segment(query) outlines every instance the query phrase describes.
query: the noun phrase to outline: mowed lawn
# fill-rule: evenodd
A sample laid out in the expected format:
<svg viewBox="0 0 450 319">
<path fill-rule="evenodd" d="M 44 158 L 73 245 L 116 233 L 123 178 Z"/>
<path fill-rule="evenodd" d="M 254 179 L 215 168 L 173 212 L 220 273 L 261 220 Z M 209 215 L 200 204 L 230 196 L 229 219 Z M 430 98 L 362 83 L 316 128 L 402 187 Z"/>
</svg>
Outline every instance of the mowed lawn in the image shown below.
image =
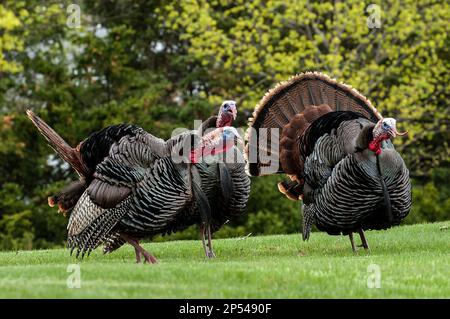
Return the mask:
<svg viewBox="0 0 450 319">
<path fill-rule="evenodd" d="M 217 258 L 208 261 L 204 258 L 200 241 L 178 241 L 145 244 L 145 248 L 154 253 L 160 263 L 156 265 L 134 264 L 134 249 L 126 245 L 111 255 L 102 255 L 100 248 L 83 261 L 78 261 L 64 249 L 32 251 L 0 252 L 0 297 L 5 298 L 437 298 L 450 298 L 450 222 L 396 227 L 386 231 L 370 231 L 366 233 L 371 249 L 371 254 L 361 249 L 356 255 L 351 250 L 348 237 L 327 235 L 323 233 L 313 233 L 309 242 L 302 242 L 299 234 L 225 239 L 213 241 Z M 81 288 L 67 288 L 67 279 L 72 273 L 67 271 L 70 264 L 80 264 Z M 368 288 L 379 284 L 380 288 Z"/>
</svg>

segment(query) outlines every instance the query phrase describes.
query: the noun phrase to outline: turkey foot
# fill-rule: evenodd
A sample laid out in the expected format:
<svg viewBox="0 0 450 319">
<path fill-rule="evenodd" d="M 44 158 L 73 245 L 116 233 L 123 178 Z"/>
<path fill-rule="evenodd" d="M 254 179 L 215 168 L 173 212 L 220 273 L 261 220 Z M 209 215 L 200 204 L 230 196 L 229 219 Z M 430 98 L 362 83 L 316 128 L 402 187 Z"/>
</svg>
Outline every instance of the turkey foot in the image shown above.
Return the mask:
<svg viewBox="0 0 450 319">
<path fill-rule="evenodd" d="M 209 225 L 202 224 L 200 227 L 201 236 L 202 240 L 203 247 L 205 252 L 205 256 L 208 258 L 215 258 L 215 255 L 212 248 L 211 234 L 210 227 Z M 207 236 L 207 241 L 206 239 Z"/>
<path fill-rule="evenodd" d="M 370 249 L 366 238 L 363 229 L 359 229 L 358 232 L 360 236 L 362 244 L 362 247 L 364 247 L 364 249 L 370 251 Z"/>
<path fill-rule="evenodd" d="M 136 263 L 140 263 L 141 259 L 141 255 L 144 256 L 144 263 L 146 262 L 150 264 L 155 264 L 157 263 L 157 259 L 143 248 L 143 247 L 140 246 L 139 241 L 125 234 L 121 234 L 120 236 L 128 243 L 134 247 L 135 249 L 136 259 Z"/>
<path fill-rule="evenodd" d="M 362 244 L 359 246 L 357 247 L 364 247 L 364 249 L 369 251 L 370 253 L 370 249 L 366 238 L 363 229 L 359 229 L 358 232 L 360 236 Z M 353 252 L 356 253 L 357 251 L 352 231 L 349 235 L 350 240 Z"/>
</svg>

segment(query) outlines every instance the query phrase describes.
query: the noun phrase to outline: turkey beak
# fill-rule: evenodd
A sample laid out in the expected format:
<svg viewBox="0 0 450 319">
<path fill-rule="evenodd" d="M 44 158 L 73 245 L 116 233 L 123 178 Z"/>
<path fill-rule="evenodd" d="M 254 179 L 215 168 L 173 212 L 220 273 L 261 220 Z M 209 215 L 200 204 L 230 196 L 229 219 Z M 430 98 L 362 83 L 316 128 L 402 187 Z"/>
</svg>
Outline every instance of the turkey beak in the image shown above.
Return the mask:
<svg viewBox="0 0 450 319">
<path fill-rule="evenodd" d="M 398 132 L 396 128 L 397 127 L 393 127 L 395 128 L 389 129 L 388 134 L 389 134 L 391 138 L 395 138 L 398 134 L 398 136 L 403 136 L 407 134 L 408 133 L 407 131 L 403 132 Z"/>
<path fill-rule="evenodd" d="M 231 107 L 231 113 L 233 117 L 233 120 L 235 120 L 237 116 L 237 109 L 235 105 L 234 105 L 232 106 Z"/>
<path fill-rule="evenodd" d="M 395 134 L 399 136 L 403 136 L 407 134 L 409 133 L 407 131 L 403 132 L 398 132 L 395 128 Z"/>
</svg>

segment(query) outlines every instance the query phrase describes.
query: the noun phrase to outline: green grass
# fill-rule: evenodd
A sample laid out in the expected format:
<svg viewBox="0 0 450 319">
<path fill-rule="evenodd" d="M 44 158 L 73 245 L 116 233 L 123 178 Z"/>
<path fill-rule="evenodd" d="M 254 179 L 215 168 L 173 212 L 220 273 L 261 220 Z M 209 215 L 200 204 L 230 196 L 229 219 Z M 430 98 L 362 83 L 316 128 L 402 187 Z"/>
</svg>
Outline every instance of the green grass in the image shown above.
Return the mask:
<svg viewBox="0 0 450 319">
<path fill-rule="evenodd" d="M 63 249 L 51 250 L 8 252 L 0 252 L 0 297 L 5 298 L 230 298 L 450 298 L 450 222 L 397 227 L 386 231 L 370 231 L 366 233 L 372 250 L 370 254 L 361 249 L 357 254 L 352 253 L 348 238 L 343 236 L 330 236 L 323 233 L 313 233 L 309 242 L 302 242 L 299 235 L 287 235 L 252 237 L 240 240 L 233 238 L 213 241 L 217 259 L 207 261 L 203 255 L 200 241 L 179 241 L 145 244 L 146 248 L 158 257 L 159 265 L 134 264 L 134 250 L 128 245 L 107 256 L 102 255 L 100 249 L 80 262 L 69 256 L 68 251 Z M 67 289 L 67 265 L 78 262 L 81 273 L 81 289 Z M 381 288 L 369 289 L 366 284 L 371 273 L 367 271 L 370 264 L 377 264 L 381 272 Z"/>
</svg>

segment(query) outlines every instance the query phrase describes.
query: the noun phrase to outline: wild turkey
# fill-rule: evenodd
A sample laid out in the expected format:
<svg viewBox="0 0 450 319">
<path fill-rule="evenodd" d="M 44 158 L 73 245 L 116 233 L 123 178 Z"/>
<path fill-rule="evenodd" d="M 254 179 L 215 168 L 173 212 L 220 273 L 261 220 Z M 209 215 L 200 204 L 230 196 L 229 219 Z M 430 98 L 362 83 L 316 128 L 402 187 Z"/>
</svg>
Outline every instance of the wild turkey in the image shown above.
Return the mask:
<svg viewBox="0 0 450 319">
<path fill-rule="evenodd" d="M 220 181 L 223 196 L 222 201 L 213 201 L 213 207 L 212 211 L 216 213 L 214 221 L 213 231 L 217 230 L 223 223 L 227 221 L 229 217 L 242 214 L 243 207 L 237 207 L 237 210 L 233 209 L 233 203 L 227 205 L 229 197 L 237 199 L 240 204 L 247 202 L 249 186 L 250 181 L 246 178 L 240 178 L 232 181 L 228 172 L 229 168 L 233 171 L 242 169 L 242 163 L 234 163 L 237 165 L 230 165 L 219 161 L 214 165 L 208 165 L 204 168 L 204 172 L 209 172 L 208 176 L 203 175 L 202 181 L 208 185 L 214 185 L 208 182 L 214 179 L 214 176 L 221 176 Z M 236 101 L 231 100 L 227 100 L 222 103 L 217 116 L 211 116 L 198 127 L 197 132 L 201 136 L 216 128 L 227 126 L 231 126 L 237 115 Z M 205 223 L 200 224 L 200 234 L 205 250 L 205 254 L 210 258 L 215 256 L 211 246 L 211 230 L 205 227 Z M 186 219 L 180 218 L 177 222 L 176 228 L 184 228 L 191 224 L 189 216 Z M 231 196 L 232 191 L 247 197 L 243 200 L 235 196 Z M 209 190 L 212 194 L 217 190 L 212 186 Z M 205 238 L 209 239 L 205 247 Z M 232 190 L 232 184 L 234 184 L 236 189 Z M 224 212 L 223 208 L 228 209 Z"/>
<path fill-rule="evenodd" d="M 398 224 L 409 213 L 411 206 L 411 186 L 408 171 L 401 156 L 396 152 L 390 139 L 403 134 L 397 131 L 395 119 L 382 117 L 367 98 L 347 85 L 339 83 L 323 74 L 314 72 L 301 74 L 293 77 L 288 81 L 279 84 L 265 95 L 253 112 L 253 118 L 249 119 L 248 142 L 245 152 L 248 162 L 247 170 L 249 175 L 257 176 L 275 173 L 286 173 L 290 180 L 278 184 L 279 190 L 292 200 L 303 199 L 303 240 L 308 240 L 313 224 L 320 230 L 333 235 L 344 234 L 349 236 L 354 251 L 353 231 L 359 233 L 365 250 L 369 247 L 363 231 L 373 229 L 385 229 Z"/>
<path fill-rule="evenodd" d="M 200 233 L 205 251 L 205 255 L 209 258 L 215 257 L 212 247 L 211 240 L 211 234 L 216 231 L 229 220 L 238 217 L 243 214 L 249 197 L 250 189 L 250 180 L 245 172 L 245 161 L 243 155 L 236 148 L 222 147 L 222 143 L 216 134 L 220 134 L 221 130 L 217 129 L 203 136 L 199 146 L 194 149 L 190 154 L 190 162 L 195 164 L 195 166 L 198 170 L 198 177 L 201 182 L 201 187 L 208 200 L 207 204 L 199 198 L 198 202 L 203 204 L 202 212 L 210 212 L 210 217 L 203 216 L 204 220 L 208 220 L 210 222 L 198 222 L 192 219 L 199 218 L 188 210 L 180 213 L 178 218 L 168 227 L 165 233 L 169 234 L 175 231 L 184 229 L 194 224 L 200 225 Z M 224 132 L 224 134 L 229 134 L 228 140 L 231 141 L 233 136 L 237 137 L 235 143 L 243 145 L 243 142 L 235 128 L 230 128 L 229 132 Z M 202 144 L 207 144 L 210 151 L 206 150 Z"/>
<path fill-rule="evenodd" d="M 189 146 L 193 133 L 181 134 L 167 141 L 157 138 L 134 125 L 121 125 L 111 126 L 93 134 L 76 148 L 72 148 L 40 118 L 28 111 L 29 117 L 61 157 L 70 163 L 79 174 L 82 179 L 73 183 L 59 194 L 49 199 L 49 205 L 57 204 L 62 211 L 71 211 L 68 227 L 68 245 L 83 255 L 105 242 L 104 252 L 111 252 L 127 242 L 135 247 L 137 262 L 143 254 L 146 262 L 156 262 L 155 258 L 144 250 L 139 244 L 139 239 L 170 231 L 177 225 L 176 219 L 188 214 L 191 224 L 204 222 L 206 231 L 210 234 L 209 227 L 216 215 L 210 211 L 209 202 L 217 201 L 217 198 L 207 198 L 202 189 L 202 176 L 209 172 L 202 172 L 202 163 L 174 163 L 173 157 L 187 141 Z M 203 151 L 194 153 L 202 156 L 217 152 L 227 151 L 233 144 L 227 143 L 222 149 L 212 148 L 224 141 L 234 141 L 237 131 L 231 127 L 222 127 L 204 136 L 197 147 Z M 246 176 L 243 164 L 241 170 L 229 172 L 231 183 Z M 249 186 L 242 194 L 234 193 L 235 199 L 245 207 L 249 191 Z M 205 248 L 205 253 L 211 254 L 211 252 Z M 216 183 L 221 177 L 215 176 Z"/>
</svg>

